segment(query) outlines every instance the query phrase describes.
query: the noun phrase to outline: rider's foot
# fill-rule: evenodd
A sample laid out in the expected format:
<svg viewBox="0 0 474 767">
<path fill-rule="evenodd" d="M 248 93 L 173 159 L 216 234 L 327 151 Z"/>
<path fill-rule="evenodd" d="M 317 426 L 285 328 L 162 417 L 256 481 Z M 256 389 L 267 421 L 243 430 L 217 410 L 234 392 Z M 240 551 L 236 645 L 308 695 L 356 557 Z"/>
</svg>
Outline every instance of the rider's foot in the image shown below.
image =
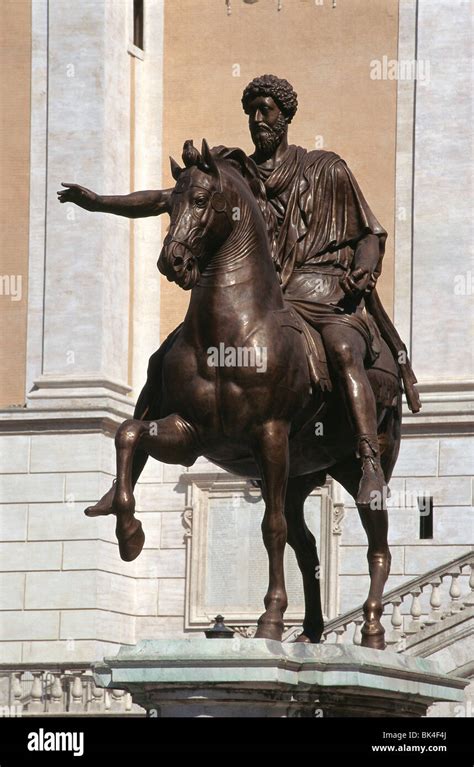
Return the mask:
<svg viewBox="0 0 474 767">
<path fill-rule="evenodd" d="M 84 514 L 90 517 L 93 517 L 113 514 L 113 504 L 116 486 L 116 480 L 114 479 L 112 486 L 96 504 L 85 509 Z"/>
<path fill-rule="evenodd" d="M 361 460 L 362 470 L 362 476 L 359 485 L 356 501 L 357 505 L 361 506 L 365 506 L 376 509 L 382 509 L 384 500 L 387 493 L 387 488 L 382 468 L 380 462 L 378 443 L 377 436 L 362 435 L 359 441 L 358 454 Z"/>
</svg>

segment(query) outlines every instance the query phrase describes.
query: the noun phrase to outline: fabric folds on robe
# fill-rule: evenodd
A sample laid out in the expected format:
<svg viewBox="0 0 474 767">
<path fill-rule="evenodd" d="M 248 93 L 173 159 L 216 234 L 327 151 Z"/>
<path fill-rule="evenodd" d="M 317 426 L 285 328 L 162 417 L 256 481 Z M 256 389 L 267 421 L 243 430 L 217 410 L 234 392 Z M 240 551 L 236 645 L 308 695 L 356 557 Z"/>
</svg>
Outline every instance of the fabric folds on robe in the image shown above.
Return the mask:
<svg viewBox="0 0 474 767">
<path fill-rule="evenodd" d="M 296 269 L 325 264 L 340 267 L 343 271 L 351 267 L 355 243 L 369 233 L 379 236 L 380 262 L 383 257 L 387 233 L 381 226 L 370 209 L 354 177 L 344 161 L 334 153 L 320 150 L 309 152 L 292 144 L 281 163 L 271 172 L 259 168 L 260 175 L 265 184 L 268 200 L 274 208 L 280 223 L 277 240 L 278 260 L 281 266 L 283 289 Z"/>
<path fill-rule="evenodd" d="M 272 210 L 274 220 L 262 204 L 261 193 L 257 195 L 268 225 L 273 248 L 273 255 L 280 277 L 285 298 L 302 317 L 320 332 L 325 324 L 339 322 L 352 325 L 366 338 L 368 352 L 367 364 L 372 365 L 380 352 L 380 334 L 387 343 L 398 365 L 404 382 L 408 403 L 414 413 L 421 408 L 415 385 L 416 379 L 406 354 L 406 349 L 391 321 L 383 309 L 376 291 L 364 302 L 348 311 L 344 307 L 348 302 L 339 286 L 339 278 L 353 267 L 354 254 L 358 242 L 368 234 L 377 235 L 379 245 L 379 260 L 374 274 L 380 275 L 387 234 L 372 212 L 348 166 L 337 154 L 322 150 L 308 151 L 301 147 L 290 145 L 281 162 L 272 170 L 258 166 L 240 150 L 218 147 L 214 151 L 216 158 L 238 161 L 245 175 L 255 189 L 259 179 L 264 188 L 268 207 Z M 312 285 L 321 274 L 325 276 L 326 288 L 313 291 Z"/>
</svg>

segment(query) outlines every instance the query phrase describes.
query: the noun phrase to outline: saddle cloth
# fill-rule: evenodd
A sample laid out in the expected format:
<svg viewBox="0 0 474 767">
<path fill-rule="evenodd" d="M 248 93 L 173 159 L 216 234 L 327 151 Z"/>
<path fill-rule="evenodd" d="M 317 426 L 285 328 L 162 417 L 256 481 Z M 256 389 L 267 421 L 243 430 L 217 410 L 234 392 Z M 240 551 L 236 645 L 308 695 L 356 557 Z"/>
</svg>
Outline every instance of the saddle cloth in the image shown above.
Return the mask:
<svg viewBox="0 0 474 767">
<path fill-rule="evenodd" d="M 294 309 L 287 305 L 287 308 L 278 311 L 280 322 L 282 327 L 290 327 L 302 334 L 305 343 L 308 367 L 311 384 L 314 388 L 318 388 L 324 391 L 332 391 L 332 384 L 327 363 L 326 355 L 320 334 L 313 328 L 302 318 L 298 314 Z"/>
<path fill-rule="evenodd" d="M 291 327 L 302 335 L 305 343 L 309 376 L 313 389 L 330 392 L 333 388 L 325 350 L 320 333 L 310 325 L 287 303 L 287 308 L 278 311 L 281 326 Z M 385 342 L 381 340 L 381 352 L 377 359 L 367 368 L 367 374 L 377 402 L 387 407 L 395 405 L 400 389 L 400 380 L 393 356 Z"/>
</svg>

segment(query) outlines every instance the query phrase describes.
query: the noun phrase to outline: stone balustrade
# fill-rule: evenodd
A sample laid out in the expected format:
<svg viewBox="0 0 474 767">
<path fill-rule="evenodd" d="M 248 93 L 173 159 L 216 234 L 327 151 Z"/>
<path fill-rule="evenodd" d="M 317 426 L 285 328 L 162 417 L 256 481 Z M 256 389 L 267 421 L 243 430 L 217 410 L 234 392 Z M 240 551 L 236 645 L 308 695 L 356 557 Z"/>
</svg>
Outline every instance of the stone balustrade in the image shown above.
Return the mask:
<svg viewBox="0 0 474 767">
<path fill-rule="evenodd" d="M 383 598 L 386 633 L 386 642 L 389 649 L 401 652 L 409 645 L 411 638 L 427 627 L 431 627 L 458 613 L 474 608 L 474 552 L 467 553 L 424 574 L 386 593 Z M 349 612 L 342 615 L 326 624 L 323 637 L 325 642 L 334 643 L 349 643 L 360 644 L 363 620 L 362 605 Z M 287 633 L 286 639 L 290 639 L 297 632 L 296 628 Z"/>
<path fill-rule="evenodd" d="M 113 715 L 117 716 L 130 715 L 140 716 L 145 714 L 141 708 L 133 704 L 130 694 L 121 689 L 103 690 L 95 685 L 90 667 L 66 667 L 44 663 L 40 667 L 26 664 L 19 668 L 13 669 L 0 666 L 0 712 L 3 716 L 66 715 Z"/>
</svg>

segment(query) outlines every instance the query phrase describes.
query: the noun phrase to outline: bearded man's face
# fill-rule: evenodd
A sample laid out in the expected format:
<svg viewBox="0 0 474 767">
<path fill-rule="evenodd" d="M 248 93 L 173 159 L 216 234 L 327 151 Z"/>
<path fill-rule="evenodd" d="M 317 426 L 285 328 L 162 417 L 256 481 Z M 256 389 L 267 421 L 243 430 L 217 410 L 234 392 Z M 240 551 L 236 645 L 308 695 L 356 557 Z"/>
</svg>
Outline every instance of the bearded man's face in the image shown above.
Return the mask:
<svg viewBox="0 0 474 767">
<path fill-rule="evenodd" d="M 285 118 L 279 107 L 270 96 L 257 96 L 248 104 L 249 124 L 250 131 L 253 142 L 258 152 L 267 157 L 271 157 L 279 145 L 283 136 L 287 130 L 287 123 Z"/>
</svg>

